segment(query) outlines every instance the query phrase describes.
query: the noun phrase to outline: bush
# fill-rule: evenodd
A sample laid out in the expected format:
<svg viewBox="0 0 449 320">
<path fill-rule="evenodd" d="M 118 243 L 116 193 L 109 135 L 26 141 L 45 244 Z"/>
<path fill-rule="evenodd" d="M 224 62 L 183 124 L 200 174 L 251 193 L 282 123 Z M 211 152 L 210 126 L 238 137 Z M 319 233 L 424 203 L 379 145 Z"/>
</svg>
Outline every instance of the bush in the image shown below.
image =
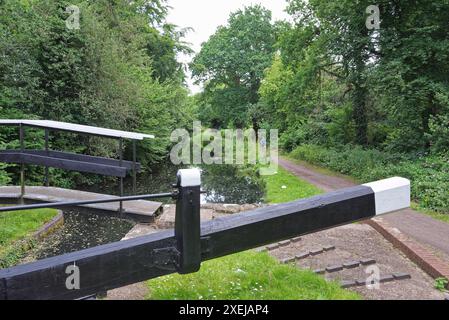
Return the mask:
<svg viewBox="0 0 449 320">
<path fill-rule="evenodd" d="M 8 184 L 10 181 L 10 179 L 6 172 L 3 169 L 7 166 L 3 165 L 0 165 L 0 186 L 4 186 Z"/>
<path fill-rule="evenodd" d="M 403 154 L 382 152 L 377 150 L 366 150 L 360 147 L 346 146 L 340 149 L 331 148 L 329 149 L 315 145 L 303 145 L 296 148 L 291 154 L 292 158 L 303 160 L 317 165 L 322 166 L 343 174 L 349 175 L 364 183 L 396 176 L 400 176 L 411 180 L 412 184 L 412 196 L 422 207 L 436 211 L 445 213 L 449 212 L 449 199 L 448 195 L 449 185 L 449 159 L 442 156 L 421 157 L 417 158 L 410 157 Z"/>
</svg>

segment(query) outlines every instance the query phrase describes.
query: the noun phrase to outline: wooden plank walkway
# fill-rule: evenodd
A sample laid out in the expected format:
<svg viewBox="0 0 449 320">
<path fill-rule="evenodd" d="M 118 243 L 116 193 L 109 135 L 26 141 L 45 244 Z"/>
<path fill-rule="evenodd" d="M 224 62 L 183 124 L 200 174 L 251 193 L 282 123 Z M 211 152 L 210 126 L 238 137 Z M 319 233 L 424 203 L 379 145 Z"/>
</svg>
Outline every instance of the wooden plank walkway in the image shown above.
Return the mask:
<svg viewBox="0 0 449 320">
<path fill-rule="evenodd" d="M 24 198 L 26 202 L 45 202 L 52 203 L 57 202 L 99 200 L 109 198 L 113 198 L 116 196 L 60 188 L 50 187 L 37 187 L 27 186 Z M 151 223 L 162 212 L 162 203 L 142 200 L 123 202 L 124 214 L 128 217 L 132 218 L 144 223 Z M 20 197 L 20 187 L 14 186 L 4 186 L 0 188 L 0 203 L 3 199 L 6 202 L 17 201 Z M 89 205 L 84 205 L 79 207 L 101 211 L 105 213 L 113 213 L 117 215 L 119 210 L 119 202 L 115 203 L 109 203 Z"/>
</svg>

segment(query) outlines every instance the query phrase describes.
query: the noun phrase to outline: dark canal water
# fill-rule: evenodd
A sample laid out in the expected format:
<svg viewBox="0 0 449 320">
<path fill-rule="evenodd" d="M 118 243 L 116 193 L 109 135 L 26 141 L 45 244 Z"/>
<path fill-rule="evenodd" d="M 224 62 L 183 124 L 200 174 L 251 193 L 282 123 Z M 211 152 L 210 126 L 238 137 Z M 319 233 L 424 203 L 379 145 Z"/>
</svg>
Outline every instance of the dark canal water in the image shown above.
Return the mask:
<svg viewBox="0 0 449 320">
<path fill-rule="evenodd" d="M 258 203 L 263 202 L 264 192 L 265 187 L 263 182 L 256 172 L 253 167 L 242 167 L 227 165 L 203 165 L 198 167 L 202 172 L 202 189 L 207 191 L 207 194 L 203 196 L 203 201 L 207 203 L 230 203 L 235 204 Z M 137 183 L 137 194 L 143 194 L 167 192 L 171 191 L 171 185 L 176 182 L 176 177 L 177 171 L 182 167 L 170 166 L 165 166 L 152 173 L 139 176 Z M 100 187 L 103 193 L 118 195 L 118 183 L 116 182 Z M 125 194 L 132 195 L 132 180 L 128 178 L 125 182 Z M 88 191 L 99 192 L 98 187 L 87 187 Z"/>
<path fill-rule="evenodd" d="M 121 240 L 135 224 L 131 221 L 108 216 L 71 210 L 64 212 L 64 226 L 38 245 L 27 260 L 41 259 L 79 250 Z M 202 188 L 208 192 L 203 197 L 202 201 L 206 203 L 232 203 L 239 204 L 263 202 L 265 186 L 261 179 L 253 168 L 240 168 L 235 166 L 221 165 L 214 166 L 202 166 Z M 176 174 L 179 167 L 171 166 L 165 166 L 150 174 L 143 174 L 138 177 L 137 194 L 142 194 L 166 192 L 171 191 L 171 185 L 176 182 Z M 78 188 L 88 191 L 111 194 L 117 194 L 118 188 L 116 183 L 107 183 L 103 185 Z M 125 182 L 125 194 L 132 194 L 132 181 L 128 178 Z"/>
<path fill-rule="evenodd" d="M 75 210 L 64 210 L 64 225 L 54 233 L 40 243 L 30 252 L 31 260 L 36 260 L 59 255 L 92 247 L 121 240 L 135 224 L 130 221 L 104 215 L 99 215 L 85 212 L 81 213 Z"/>
</svg>

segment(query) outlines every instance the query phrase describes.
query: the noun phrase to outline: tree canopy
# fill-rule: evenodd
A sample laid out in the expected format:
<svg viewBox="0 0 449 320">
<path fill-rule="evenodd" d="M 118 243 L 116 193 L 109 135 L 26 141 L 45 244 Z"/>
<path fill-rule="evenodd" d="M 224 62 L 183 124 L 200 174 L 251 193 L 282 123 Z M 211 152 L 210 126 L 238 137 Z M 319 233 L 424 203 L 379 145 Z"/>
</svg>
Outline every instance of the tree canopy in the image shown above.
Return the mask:
<svg viewBox="0 0 449 320">
<path fill-rule="evenodd" d="M 115 1 L 101 0 L 96 1 L 32 0 L 14 1 L 8 0 L 0 2 L 0 118 L 32 118 L 62 121 L 156 134 L 157 140 L 143 143 L 140 147 L 140 159 L 147 167 L 165 158 L 170 146 L 169 136 L 171 131 L 188 119 L 186 115 L 190 101 L 184 82 L 183 66 L 177 61 L 176 54 L 191 51 L 181 40 L 186 31 L 165 23 L 168 5 L 162 0 Z M 83 137 L 69 137 L 55 134 L 51 139 L 52 148 L 61 148 L 93 154 L 116 156 L 117 146 L 110 141 Z M 65 9 L 71 4 L 80 7 L 80 29 L 67 28 L 66 21 L 70 14 Z M 1 143 L 17 144 L 18 135 L 7 128 L 2 128 Z M 28 174 L 30 180 L 39 175 Z M 37 139 L 37 145 L 42 144 L 42 139 Z M 8 171 L 14 173 L 12 166 Z M 83 175 L 74 175 L 81 179 Z"/>
<path fill-rule="evenodd" d="M 351 143 L 404 152 L 422 152 L 430 149 L 438 153 L 448 152 L 447 137 L 443 138 L 448 126 L 448 65 L 449 41 L 446 23 L 448 19 L 449 1 L 383 1 L 379 2 L 380 30 L 366 28 L 367 8 L 371 5 L 371 1 L 358 1 L 290 0 L 288 11 L 293 18 L 293 23 L 279 36 L 279 54 L 267 71 L 260 91 L 262 104 L 268 111 L 267 123 L 283 128 L 284 147 L 290 148 L 305 142 L 331 145 Z"/>
<path fill-rule="evenodd" d="M 449 150 L 449 42 L 447 27 L 449 19 L 449 0 L 384 0 L 378 2 L 379 21 L 375 28 L 368 28 L 367 20 L 373 11 L 371 1 L 288 0 L 289 21 L 274 22 L 270 11 L 259 5 L 249 6 L 232 13 L 225 26 L 220 26 L 204 44 L 189 66 L 196 82 L 203 85 L 205 91 L 190 98 L 185 83 L 185 66 L 176 59 L 179 53 L 191 53 L 183 38 L 188 28 L 181 29 L 165 22 L 169 6 L 164 0 L 111 1 L 63 0 L 8 0 L 0 2 L 0 118 L 38 118 L 80 123 L 156 134 L 157 140 L 143 143 L 141 158 L 148 167 L 159 162 L 167 156 L 170 145 L 169 136 L 173 129 L 183 127 L 195 118 L 214 128 L 271 128 L 280 130 L 282 146 L 287 152 L 303 144 L 315 144 L 324 147 L 349 148 L 353 146 L 417 156 L 432 155 L 447 157 Z M 52 138 L 53 146 L 96 154 L 114 155 L 117 146 L 107 141 L 88 143 L 85 137 L 72 138 L 60 135 Z M 80 29 L 70 29 L 64 24 L 69 14 L 66 9 L 70 4 L 80 7 Z M 17 132 L 1 127 L 0 148 L 18 144 Z M 15 167 L 3 166 L 0 170 L 0 184 L 9 180 L 3 172 L 14 173 Z M 42 146 L 42 138 L 30 132 L 34 146 Z"/>
<path fill-rule="evenodd" d="M 203 45 L 201 50 L 195 57 L 191 65 L 193 76 L 205 85 L 205 90 L 201 104 L 201 118 L 217 127 L 235 126 L 240 128 L 250 124 L 257 125 L 253 120 L 250 112 L 251 106 L 257 104 L 259 100 L 259 90 L 265 69 L 271 65 L 275 49 L 277 27 L 272 21 L 271 11 L 257 5 L 231 13 L 227 26 L 221 26 Z"/>
</svg>

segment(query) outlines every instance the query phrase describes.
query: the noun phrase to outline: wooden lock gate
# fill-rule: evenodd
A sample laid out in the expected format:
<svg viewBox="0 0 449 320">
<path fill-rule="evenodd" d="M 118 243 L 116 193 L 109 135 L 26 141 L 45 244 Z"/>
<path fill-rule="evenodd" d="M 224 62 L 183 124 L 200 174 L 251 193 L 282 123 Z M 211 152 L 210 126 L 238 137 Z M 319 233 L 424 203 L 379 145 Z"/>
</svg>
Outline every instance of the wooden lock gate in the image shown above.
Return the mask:
<svg viewBox="0 0 449 320">
<path fill-rule="evenodd" d="M 404 209 L 410 206 L 410 181 L 403 178 L 394 178 L 340 190 L 326 194 L 283 204 L 270 206 L 201 223 L 200 216 L 201 179 L 199 169 L 187 169 L 178 171 L 176 190 L 170 193 L 124 197 L 104 200 L 30 205 L 0 208 L 0 212 L 42 208 L 57 208 L 77 205 L 169 197 L 176 198 L 176 217 L 174 229 L 119 242 L 107 244 L 6 269 L 0 270 L 0 300 L 19 299 L 78 299 L 116 288 L 177 272 L 183 274 L 197 272 L 200 268 L 201 262 L 303 235 L 371 218 L 380 215 Z M 66 281 L 68 276 L 67 269 L 74 265 L 79 269 L 80 281 L 80 288 L 67 288 Z"/>
</svg>

